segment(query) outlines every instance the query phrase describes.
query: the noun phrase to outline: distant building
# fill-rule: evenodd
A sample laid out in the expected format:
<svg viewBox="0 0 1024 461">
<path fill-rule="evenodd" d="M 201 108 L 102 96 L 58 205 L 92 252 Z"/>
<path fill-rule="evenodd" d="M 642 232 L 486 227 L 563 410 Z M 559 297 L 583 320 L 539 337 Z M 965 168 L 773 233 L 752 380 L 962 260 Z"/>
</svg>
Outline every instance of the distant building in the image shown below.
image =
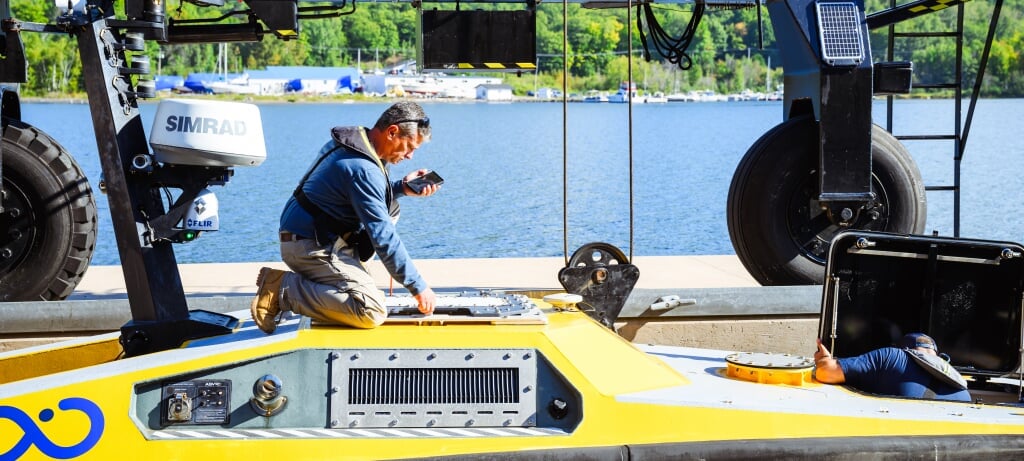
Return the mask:
<svg viewBox="0 0 1024 461">
<path fill-rule="evenodd" d="M 279 94 L 289 92 L 295 92 L 309 94 L 321 94 L 350 93 L 362 90 L 363 85 L 359 69 L 352 67 L 294 66 L 269 66 L 264 70 L 248 71 L 250 84 L 259 87 L 261 94 Z"/>
<path fill-rule="evenodd" d="M 556 99 L 561 98 L 562 93 L 558 90 L 553 89 L 548 87 L 544 87 L 537 90 L 534 95 L 536 98 L 543 99 Z"/>
<path fill-rule="evenodd" d="M 510 101 L 513 99 L 512 88 L 510 85 L 504 84 L 481 84 L 476 87 L 476 98 L 489 101 Z"/>
<path fill-rule="evenodd" d="M 454 98 L 461 98 L 472 99 L 476 97 L 476 87 L 482 84 L 500 84 L 503 79 L 495 77 L 414 75 L 382 73 L 380 74 L 364 75 L 365 92 L 369 94 L 398 96 Z"/>
</svg>

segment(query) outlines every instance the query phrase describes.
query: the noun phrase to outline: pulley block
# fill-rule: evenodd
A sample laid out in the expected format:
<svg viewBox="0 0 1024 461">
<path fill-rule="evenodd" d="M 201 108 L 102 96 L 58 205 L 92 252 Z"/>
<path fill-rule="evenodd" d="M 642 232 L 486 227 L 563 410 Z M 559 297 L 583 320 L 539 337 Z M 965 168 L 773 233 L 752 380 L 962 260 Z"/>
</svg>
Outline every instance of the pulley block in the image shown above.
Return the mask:
<svg viewBox="0 0 1024 461">
<path fill-rule="evenodd" d="M 612 328 L 628 297 L 639 278 L 639 269 L 631 264 L 621 250 L 610 244 L 601 242 L 593 242 L 584 245 L 574 252 L 567 265 L 558 272 L 558 280 L 567 292 L 579 295 L 584 299 L 577 306 L 600 323 Z"/>
</svg>

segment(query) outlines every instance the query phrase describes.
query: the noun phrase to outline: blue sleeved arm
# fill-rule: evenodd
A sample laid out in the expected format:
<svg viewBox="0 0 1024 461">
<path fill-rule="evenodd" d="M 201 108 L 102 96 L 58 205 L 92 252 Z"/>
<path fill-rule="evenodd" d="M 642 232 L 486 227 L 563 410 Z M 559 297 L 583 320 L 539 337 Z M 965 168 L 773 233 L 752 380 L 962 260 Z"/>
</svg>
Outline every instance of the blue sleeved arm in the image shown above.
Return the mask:
<svg viewBox="0 0 1024 461">
<path fill-rule="evenodd" d="M 385 180 L 384 175 L 375 165 L 370 168 L 363 168 L 352 171 L 354 180 L 347 184 L 354 210 L 365 227 L 374 246 L 376 253 L 391 275 L 414 295 L 418 294 L 427 288 L 426 283 L 416 269 L 408 252 L 398 234 L 389 214 L 386 202 Z M 393 188 L 397 186 L 393 181 L 389 186 Z M 400 180 L 397 187 L 401 187 Z"/>
<path fill-rule="evenodd" d="M 391 189 L 393 194 L 397 199 L 397 197 L 406 196 L 406 192 L 403 179 L 398 179 L 391 182 Z"/>
<path fill-rule="evenodd" d="M 859 389 L 877 394 L 900 395 L 900 384 L 905 381 L 904 374 L 907 369 L 907 363 L 902 350 L 890 347 L 873 350 L 864 354 L 854 357 L 837 359 L 839 364 L 843 371 L 847 384 Z"/>
</svg>

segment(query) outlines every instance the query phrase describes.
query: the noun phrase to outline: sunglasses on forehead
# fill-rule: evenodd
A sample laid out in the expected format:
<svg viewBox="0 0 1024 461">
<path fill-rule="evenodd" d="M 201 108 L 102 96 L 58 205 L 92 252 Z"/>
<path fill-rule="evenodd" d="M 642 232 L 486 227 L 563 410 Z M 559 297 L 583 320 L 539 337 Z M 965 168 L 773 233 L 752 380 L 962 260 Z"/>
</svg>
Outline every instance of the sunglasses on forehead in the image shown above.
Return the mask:
<svg viewBox="0 0 1024 461">
<path fill-rule="evenodd" d="M 430 121 L 429 117 L 425 117 L 420 119 L 405 119 L 394 122 L 395 126 L 403 123 L 412 122 L 416 122 L 418 127 L 425 128 L 430 126 Z"/>
</svg>

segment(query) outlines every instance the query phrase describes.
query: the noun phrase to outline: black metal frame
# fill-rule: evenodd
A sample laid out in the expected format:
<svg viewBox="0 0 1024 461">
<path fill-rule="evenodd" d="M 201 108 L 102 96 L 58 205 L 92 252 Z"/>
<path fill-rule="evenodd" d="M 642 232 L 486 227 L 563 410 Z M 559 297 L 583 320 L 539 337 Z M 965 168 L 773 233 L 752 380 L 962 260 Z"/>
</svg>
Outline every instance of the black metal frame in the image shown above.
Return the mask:
<svg viewBox="0 0 1024 461">
<path fill-rule="evenodd" d="M 953 237 L 960 237 L 961 165 L 981 88 L 1002 8 L 1003 0 L 995 1 L 985 42 L 979 62 L 977 74 L 971 92 L 966 118 L 962 117 L 963 71 L 963 34 L 964 4 L 959 1 L 952 1 L 944 6 L 948 7 L 957 6 L 957 21 L 955 31 L 913 33 L 897 32 L 894 26 L 896 22 L 911 18 L 922 14 L 920 6 L 931 7 L 922 11 L 931 12 L 935 8 L 936 0 L 921 0 L 896 7 L 895 0 L 890 0 L 890 9 L 868 16 L 867 21 L 870 29 L 888 27 L 887 59 L 894 60 L 894 39 L 911 37 L 955 38 L 957 46 L 955 76 L 955 82 L 919 82 L 914 84 L 915 89 L 954 89 L 953 105 L 954 129 L 952 134 L 911 135 L 905 134 L 895 136 L 902 141 L 935 140 L 950 140 L 953 144 L 953 183 L 944 185 L 927 185 L 926 191 L 948 191 L 953 193 Z M 892 133 L 894 129 L 893 117 L 894 102 L 891 96 L 887 98 L 886 117 L 886 129 Z"/>
<path fill-rule="evenodd" d="M 872 66 L 866 26 L 860 27 L 864 55 L 859 62 L 826 63 L 818 37 L 817 16 L 814 0 L 768 0 L 767 5 L 777 40 L 787 45 L 779 47 L 784 69 L 784 119 L 811 114 L 819 121 L 820 144 L 819 155 L 819 201 L 828 207 L 833 220 L 837 222 L 851 222 L 856 219 L 856 213 L 875 197 L 871 190 L 871 124 Z M 862 1 L 856 1 L 858 15 L 863 18 L 864 6 Z"/>
<path fill-rule="evenodd" d="M 122 328 L 121 342 L 128 356 L 176 347 L 187 339 L 229 331 L 217 325 L 191 319 L 171 242 L 153 238 L 150 222 L 166 214 L 160 192 L 148 174 L 126 174 L 133 155 L 149 151 L 140 113 L 137 106 L 135 90 L 129 77 L 121 72 L 125 66 L 124 33 L 108 26 L 104 18 L 77 28 L 75 33 L 85 74 L 95 78 L 85 79 L 113 225 L 133 319 Z M 188 175 L 178 175 L 183 183 Z M 166 328 L 168 324 L 176 325 L 173 329 Z"/>
<path fill-rule="evenodd" d="M 777 40 L 787 45 L 779 47 L 783 63 L 785 83 L 784 119 L 812 113 L 819 122 L 820 144 L 819 201 L 826 206 L 833 221 L 837 223 L 850 222 L 856 219 L 857 213 L 874 198 L 871 188 L 871 99 L 876 91 L 873 85 L 880 66 L 872 66 L 868 30 L 889 26 L 899 22 L 955 5 L 960 7 L 957 79 L 961 76 L 959 62 L 962 43 L 962 2 L 958 0 L 942 3 L 935 0 L 920 0 L 897 6 L 892 0 L 891 8 L 865 16 L 863 0 L 854 1 L 862 21 L 861 35 L 864 45 L 864 60 L 854 65 L 835 65 L 825 61 L 818 39 L 815 5 L 824 2 L 820 0 L 767 0 L 767 5 Z M 1003 1 L 997 0 L 963 132 L 961 136 L 959 82 L 942 86 L 957 89 L 956 108 L 956 133 L 948 138 L 956 141 L 953 186 L 930 186 L 928 190 L 954 190 L 954 234 L 959 237 L 959 217 L 960 163 L 999 15 Z M 909 71 L 909 63 L 892 67 L 897 73 Z M 891 95 L 888 113 L 888 129 L 892 131 Z M 897 136 L 900 140 L 923 139 L 919 136 Z M 887 59 L 893 60 L 891 44 Z M 941 86 L 917 84 L 919 88 Z"/>
</svg>

